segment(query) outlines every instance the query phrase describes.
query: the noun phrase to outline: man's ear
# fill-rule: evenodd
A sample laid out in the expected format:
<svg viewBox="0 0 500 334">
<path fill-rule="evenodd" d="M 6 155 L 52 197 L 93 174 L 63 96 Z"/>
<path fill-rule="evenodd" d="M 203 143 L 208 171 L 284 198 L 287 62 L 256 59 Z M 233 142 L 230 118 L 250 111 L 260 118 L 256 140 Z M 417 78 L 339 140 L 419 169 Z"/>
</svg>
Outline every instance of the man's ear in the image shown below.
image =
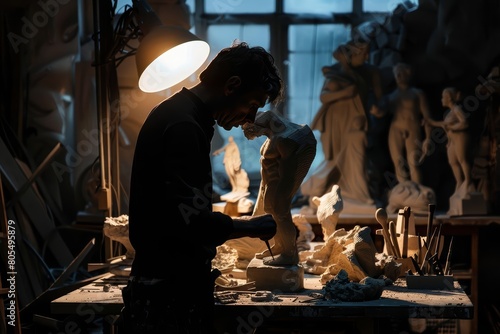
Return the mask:
<svg viewBox="0 0 500 334">
<path fill-rule="evenodd" d="M 224 87 L 224 91 L 226 95 L 230 95 L 231 94 L 240 86 L 241 86 L 241 78 L 238 76 L 231 76 L 226 82 Z"/>
</svg>

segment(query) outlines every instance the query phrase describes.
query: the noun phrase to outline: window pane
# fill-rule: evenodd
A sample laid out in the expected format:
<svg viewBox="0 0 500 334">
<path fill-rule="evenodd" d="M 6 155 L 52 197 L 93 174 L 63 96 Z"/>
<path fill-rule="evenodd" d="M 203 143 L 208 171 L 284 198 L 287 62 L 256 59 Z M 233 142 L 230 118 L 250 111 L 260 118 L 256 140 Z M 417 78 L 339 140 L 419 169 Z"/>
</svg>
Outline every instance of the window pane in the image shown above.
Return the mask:
<svg viewBox="0 0 500 334">
<path fill-rule="evenodd" d="M 269 51 L 270 47 L 270 31 L 269 26 L 265 25 L 246 24 L 244 25 L 232 24 L 230 25 L 209 25 L 207 32 L 207 41 L 211 47 L 210 61 L 222 49 L 230 46 L 236 40 L 247 42 L 251 46 L 260 46 Z M 240 127 L 227 131 L 217 126 L 213 149 L 217 149 L 228 143 L 229 135 L 233 137 L 239 148 L 242 162 L 242 167 L 247 173 L 252 183 L 260 180 L 260 148 L 266 138 L 257 138 L 253 140 L 246 139 Z M 220 179 L 226 177 L 224 166 L 222 162 L 223 154 L 212 157 L 215 184 L 214 184 L 216 191 L 226 191 L 229 189 L 217 189 L 225 186 L 224 182 Z M 271 107 L 267 105 L 261 110 L 267 110 Z"/>
<path fill-rule="evenodd" d="M 319 96 L 323 82 L 322 67 L 333 64 L 332 53 L 337 46 L 348 41 L 350 34 L 350 27 L 338 24 L 324 24 L 320 25 L 291 25 L 289 29 L 289 50 L 288 67 L 289 79 L 287 96 L 295 98 L 306 99 L 310 102 L 305 109 L 293 105 L 294 100 L 287 100 L 289 116 L 294 122 L 299 120 L 303 123 L 310 123 L 320 105 Z"/>
<path fill-rule="evenodd" d="M 332 53 L 337 46 L 348 41 L 350 36 L 350 27 L 338 24 L 322 24 L 320 25 L 291 25 L 289 28 L 289 46 L 288 71 L 289 77 L 287 85 L 288 89 L 287 94 L 287 108 L 286 112 L 289 119 L 294 122 L 300 124 L 306 124 L 310 125 L 321 105 L 319 98 L 324 79 L 321 68 L 333 64 Z M 317 154 L 309 171 L 313 171 L 323 159 L 322 149 L 318 140 Z M 319 133 L 315 133 L 315 134 L 319 140 Z"/>
<path fill-rule="evenodd" d="M 244 24 L 241 25 L 235 24 L 229 25 L 209 25 L 207 32 L 207 41 L 210 45 L 212 58 L 222 49 L 231 46 L 235 40 L 246 42 L 251 46 L 260 46 L 269 51 L 270 45 L 270 31 L 269 26 L 264 25 Z"/>
<path fill-rule="evenodd" d="M 205 0 L 205 12 L 211 14 L 241 13 L 271 13 L 275 11 L 275 1 L 265 0 Z"/>
<path fill-rule="evenodd" d="M 189 7 L 191 13 L 195 13 L 196 6 L 195 5 L 195 0 L 186 0 L 186 3 Z"/>
<path fill-rule="evenodd" d="M 393 0 L 389 1 L 385 0 L 363 0 L 363 11 L 384 12 L 392 12 L 399 4 L 409 9 L 415 7 L 413 6 L 418 6 L 418 0 Z"/>
<path fill-rule="evenodd" d="M 284 13 L 301 14 L 323 14 L 328 15 L 331 13 L 339 13 L 352 12 L 352 4 L 353 0 L 310 0 L 306 1 L 302 0 L 284 0 Z"/>
</svg>

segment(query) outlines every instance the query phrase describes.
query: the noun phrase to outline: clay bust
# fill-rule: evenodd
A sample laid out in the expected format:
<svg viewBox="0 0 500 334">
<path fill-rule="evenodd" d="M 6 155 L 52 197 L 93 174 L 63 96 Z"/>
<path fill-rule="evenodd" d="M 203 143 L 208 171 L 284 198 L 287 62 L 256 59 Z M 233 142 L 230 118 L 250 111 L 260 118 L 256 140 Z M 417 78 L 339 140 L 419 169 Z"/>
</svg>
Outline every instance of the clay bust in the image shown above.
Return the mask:
<svg viewBox="0 0 500 334">
<path fill-rule="evenodd" d="M 257 113 L 254 123 L 248 123 L 242 126 L 245 135 L 249 140 L 261 136 L 267 137 L 261 148 L 261 182 L 256 204 L 253 214 L 257 215 L 265 213 L 270 213 L 277 222 L 277 230 L 272 248 L 274 260 L 268 250 L 255 255 L 259 258 L 264 258 L 264 264 L 271 265 L 291 265 L 298 264 L 299 260 L 296 242 L 296 229 L 292 219 L 291 210 L 291 202 L 307 173 L 316 153 L 316 140 L 310 128 L 306 125 L 299 125 L 291 122 L 271 111 Z"/>
<path fill-rule="evenodd" d="M 428 107 L 424 93 L 420 90 L 414 87 L 410 86 L 411 68 L 408 64 L 399 63 L 393 67 L 393 71 L 397 87 L 388 97 L 388 107 L 389 111 L 392 115 L 392 120 L 389 131 L 388 142 L 391 158 L 394 164 L 397 181 L 400 183 L 410 180 L 421 185 L 422 178 L 419 166 L 423 158 L 426 154 L 428 145 L 430 138 L 430 126 L 425 123 L 425 139 L 422 145 L 421 134 L 422 117 L 424 120 L 429 118 L 429 112 Z M 371 112 L 376 116 L 381 116 L 381 112 L 377 110 Z"/>
</svg>

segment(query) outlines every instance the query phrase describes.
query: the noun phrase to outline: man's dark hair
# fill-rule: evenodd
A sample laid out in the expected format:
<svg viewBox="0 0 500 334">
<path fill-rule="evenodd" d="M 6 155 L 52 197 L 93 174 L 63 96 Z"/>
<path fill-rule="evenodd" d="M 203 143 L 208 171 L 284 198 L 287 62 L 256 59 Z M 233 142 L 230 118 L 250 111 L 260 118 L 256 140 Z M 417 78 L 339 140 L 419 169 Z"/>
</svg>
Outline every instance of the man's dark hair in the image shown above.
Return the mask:
<svg viewBox="0 0 500 334">
<path fill-rule="evenodd" d="M 278 70 L 275 64 L 273 56 L 267 52 L 264 48 L 256 46 L 251 48 L 245 41 L 240 43 L 234 44 L 230 47 L 222 49 L 206 68 L 200 75 L 201 82 L 210 85 L 219 86 L 224 84 L 229 77 L 234 76 L 239 76 L 242 81 L 241 90 L 263 89 L 269 96 L 269 102 L 273 102 L 277 103 L 283 96 L 283 83 Z"/>
</svg>

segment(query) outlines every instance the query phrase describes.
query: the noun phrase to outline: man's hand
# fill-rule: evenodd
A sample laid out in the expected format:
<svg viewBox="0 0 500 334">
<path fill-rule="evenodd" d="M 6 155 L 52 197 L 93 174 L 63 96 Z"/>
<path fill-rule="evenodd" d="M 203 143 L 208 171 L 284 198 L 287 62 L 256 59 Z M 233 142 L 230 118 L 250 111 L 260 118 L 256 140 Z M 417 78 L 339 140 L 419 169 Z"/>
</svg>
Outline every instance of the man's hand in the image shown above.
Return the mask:
<svg viewBox="0 0 500 334">
<path fill-rule="evenodd" d="M 266 215 L 254 216 L 244 216 L 233 219 L 233 232 L 229 235 L 229 239 L 232 239 L 244 237 L 259 238 L 263 240 L 268 240 L 272 238 L 276 233 L 276 223 L 271 214 L 264 214 Z"/>
</svg>

